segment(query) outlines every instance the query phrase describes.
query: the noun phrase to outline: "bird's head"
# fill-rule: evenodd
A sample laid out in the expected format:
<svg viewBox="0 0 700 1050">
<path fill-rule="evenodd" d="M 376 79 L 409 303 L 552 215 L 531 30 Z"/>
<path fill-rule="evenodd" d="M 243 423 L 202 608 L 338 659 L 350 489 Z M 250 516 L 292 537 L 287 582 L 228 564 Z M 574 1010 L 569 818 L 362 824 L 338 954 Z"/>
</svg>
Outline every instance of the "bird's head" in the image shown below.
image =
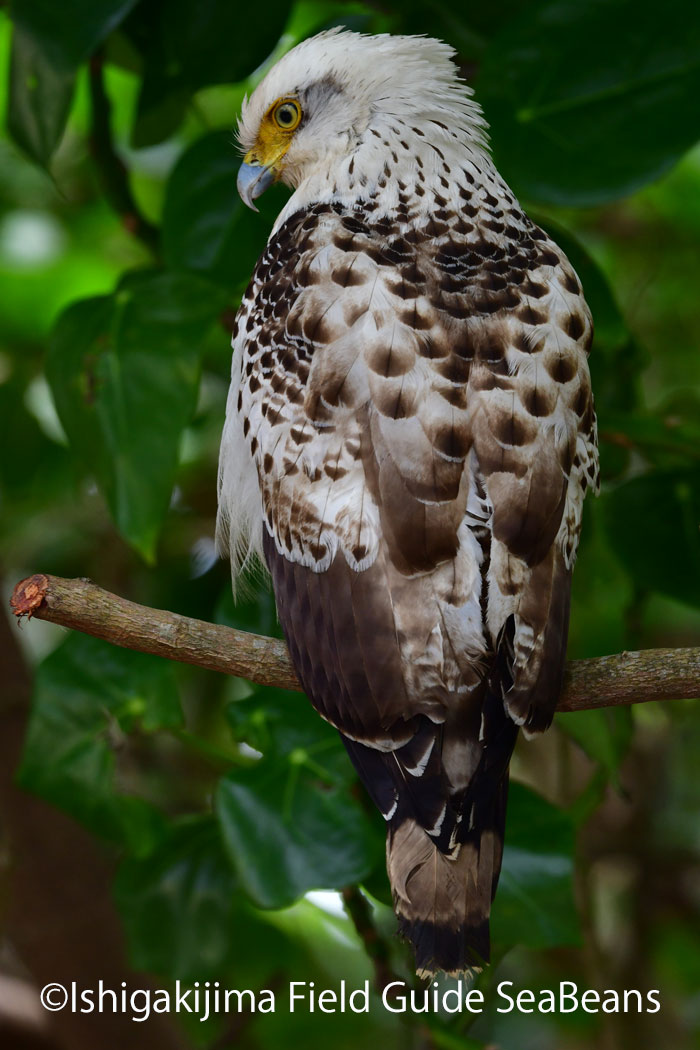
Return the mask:
<svg viewBox="0 0 700 1050">
<path fill-rule="evenodd" d="M 237 134 L 245 155 L 238 179 L 239 194 L 249 207 L 277 179 L 295 188 L 311 176 L 331 178 L 366 145 L 380 158 L 392 138 L 412 144 L 408 152 L 425 147 L 418 139 L 430 134 L 434 141 L 448 139 L 450 146 L 468 142 L 479 150 L 485 146 L 485 123 L 468 87 L 459 79 L 449 46 L 431 38 L 412 36 L 369 36 L 334 29 L 304 41 L 276 63 L 243 106 Z"/>
</svg>

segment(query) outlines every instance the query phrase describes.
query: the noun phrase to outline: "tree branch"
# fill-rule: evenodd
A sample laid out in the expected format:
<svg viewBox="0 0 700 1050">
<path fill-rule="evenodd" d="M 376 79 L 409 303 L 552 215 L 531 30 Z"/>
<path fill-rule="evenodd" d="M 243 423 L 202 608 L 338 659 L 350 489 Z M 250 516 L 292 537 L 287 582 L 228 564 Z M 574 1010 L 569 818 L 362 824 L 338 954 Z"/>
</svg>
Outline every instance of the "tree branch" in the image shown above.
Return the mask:
<svg viewBox="0 0 700 1050">
<path fill-rule="evenodd" d="M 119 646 L 161 656 L 280 688 L 301 690 L 284 642 L 136 604 L 112 594 L 85 578 L 70 579 L 36 574 L 15 586 L 10 604 L 17 617 L 33 616 L 101 638 Z"/>
<path fill-rule="evenodd" d="M 33 616 L 98 637 L 120 646 L 157 655 L 239 677 L 264 685 L 300 691 L 301 687 L 297 679 L 285 644 L 281 641 L 139 605 L 110 593 L 85 578 L 71 580 L 45 575 L 34 575 L 17 584 L 9 604 L 18 618 Z M 651 701 L 700 698 L 700 647 L 626 652 L 610 656 L 568 662 L 558 712 L 568 712 Z"/>
<path fill-rule="evenodd" d="M 345 909 L 354 926 L 363 946 L 373 965 L 375 989 L 381 994 L 388 985 L 397 979 L 390 966 L 390 951 L 388 943 L 382 938 L 373 921 L 371 905 L 358 886 L 353 884 L 345 887 L 341 892 Z"/>
</svg>

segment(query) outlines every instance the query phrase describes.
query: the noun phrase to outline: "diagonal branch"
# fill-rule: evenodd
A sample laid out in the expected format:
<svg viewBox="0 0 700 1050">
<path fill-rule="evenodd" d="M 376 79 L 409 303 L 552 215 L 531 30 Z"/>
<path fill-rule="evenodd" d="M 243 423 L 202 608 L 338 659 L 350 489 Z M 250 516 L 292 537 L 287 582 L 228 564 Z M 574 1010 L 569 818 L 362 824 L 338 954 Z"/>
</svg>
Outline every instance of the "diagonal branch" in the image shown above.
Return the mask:
<svg viewBox="0 0 700 1050">
<path fill-rule="evenodd" d="M 84 578 L 70 580 L 46 575 L 34 575 L 16 585 L 10 604 L 17 618 L 33 616 L 98 637 L 117 645 L 244 678 L 259 684 L 301 691 L 284 642 L 148 607 L 120 598 Z M 653 649 L 569 662 L 558 711 L 565 712 L 659 700 L 700 698 L 700 648 Z"/>
</svg>

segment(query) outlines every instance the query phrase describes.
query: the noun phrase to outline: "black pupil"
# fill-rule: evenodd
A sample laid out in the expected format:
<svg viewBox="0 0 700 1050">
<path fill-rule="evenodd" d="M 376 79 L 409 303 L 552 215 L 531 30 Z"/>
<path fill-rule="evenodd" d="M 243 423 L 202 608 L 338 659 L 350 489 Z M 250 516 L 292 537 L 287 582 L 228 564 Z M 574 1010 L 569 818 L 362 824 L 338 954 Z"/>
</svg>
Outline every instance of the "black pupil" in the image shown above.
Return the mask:
<svg viewBox="0 0 700 1050">
<path fill-rule="evenodd" d="M 280 108 L 278 112 L 278 122 L 283 125 L 291 125 L 294 121 L 296 117 L 296 112 L 293 106 L 287 105 Z"/>
</svg>

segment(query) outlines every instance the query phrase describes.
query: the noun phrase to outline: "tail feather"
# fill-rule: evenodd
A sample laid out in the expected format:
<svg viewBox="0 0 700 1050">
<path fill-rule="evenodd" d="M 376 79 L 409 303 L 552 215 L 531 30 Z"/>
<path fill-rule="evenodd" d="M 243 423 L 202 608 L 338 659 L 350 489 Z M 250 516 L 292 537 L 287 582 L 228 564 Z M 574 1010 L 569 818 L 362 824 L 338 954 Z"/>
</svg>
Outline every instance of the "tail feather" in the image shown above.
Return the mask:
<svg viewBox="0 0 700 1050">
<path fill-rule="evenodd" d="M 465 839 L 451 855 L 441 852 L 423 828 L 415 820 L 405 820 L 397 827 L 390 827 L 387 842 L 387 867 L 399 922 L 399 931 L 413 946 L 419 976 L 430 976 L 440 969 L 451 975 L 479 972 L 490 959 L 489 915 L 501 868 L 508 780 L 506 773 L 500 784 L 490 812 L 491 819 L 466 834 Z"/>
</svg>

